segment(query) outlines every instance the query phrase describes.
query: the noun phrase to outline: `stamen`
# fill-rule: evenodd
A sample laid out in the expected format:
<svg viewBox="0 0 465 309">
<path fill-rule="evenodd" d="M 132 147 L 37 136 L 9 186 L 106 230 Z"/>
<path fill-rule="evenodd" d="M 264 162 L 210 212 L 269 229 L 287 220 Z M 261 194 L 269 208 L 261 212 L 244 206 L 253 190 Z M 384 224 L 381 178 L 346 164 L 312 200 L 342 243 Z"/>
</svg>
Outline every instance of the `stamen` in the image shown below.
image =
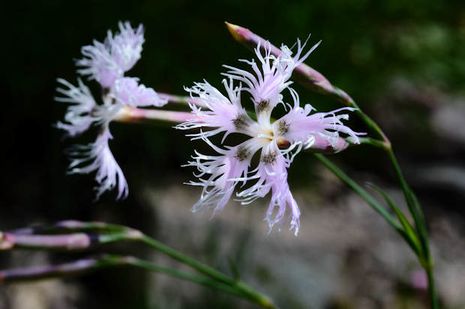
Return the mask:
<svg viewBox="0 0 465 309">
<path fill-rule="evenodd" d="M 247 148 L 243 147 L 239 147 L 237 150 L 235 157 L 236 158 L 240 161 L 244 161 L 245 160 L 249 157 L 250 153 L 250 152 Z"/>
<path fill-rule="evenodd" d="M 269 165 L 273 164 L 276 160 L 276 156 L 277 156 L 276 152 L 273 151 L 272 153 L 266 154 L 262 156 L 262 162 L 266 163 L 264 164 L 269 164 Z"/>
<path fill-rule="evenodd" d="M 239 114 L 233 121 L 233 123 L 236 129 L 238 130 L 247 128 L 248 125 L 246 115 L 242 114 Z"/>
<path fill-rule="evenodd" d="M 278 124 L 278 131 L 279 135 L 283 135 L 287 133 L 289 130 L 290 125 L 284 120 L 280 120 Z"/>
<path fill-rule="evenodd" d="M 261 112 L 268 109 L 269 105 L 269 102 L 265 100 L 263 100 L 259 102 L 257 106 L 257 111 L 260 112 Z"/>
</svg>

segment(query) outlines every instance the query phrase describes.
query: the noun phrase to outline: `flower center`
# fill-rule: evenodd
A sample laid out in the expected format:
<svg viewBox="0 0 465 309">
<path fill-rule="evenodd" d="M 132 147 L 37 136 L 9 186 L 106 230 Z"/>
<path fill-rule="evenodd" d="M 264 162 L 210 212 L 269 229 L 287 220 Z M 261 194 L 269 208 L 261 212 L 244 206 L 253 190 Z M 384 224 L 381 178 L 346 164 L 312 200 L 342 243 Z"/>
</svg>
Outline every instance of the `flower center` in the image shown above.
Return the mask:
<svg viewBox="0 0 465 309">
<path fill-rule="evenodd" d="M 269 127 L 265 127 L 267 128 L 261 128 L 261 129 L 258 134 L 257 137 L 264 140 L 264 142 L 268 143 L 272 141 L 274 138 L 275 137 L 273 129 Z"/>
</svg>

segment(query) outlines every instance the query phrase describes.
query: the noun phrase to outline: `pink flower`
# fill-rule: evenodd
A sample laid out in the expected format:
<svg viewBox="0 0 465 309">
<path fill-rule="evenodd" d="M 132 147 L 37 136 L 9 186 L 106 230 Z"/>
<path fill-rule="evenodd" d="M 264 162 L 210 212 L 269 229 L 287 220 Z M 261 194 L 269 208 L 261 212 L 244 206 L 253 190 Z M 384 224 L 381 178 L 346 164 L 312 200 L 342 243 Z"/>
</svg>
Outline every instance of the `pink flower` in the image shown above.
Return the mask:
<svg viewBox="0 0 465 309">
<path fill-rule="evenodd" d="M 262 54 L 260 44 L 255 49 L 255 53 L 259 61 L 259 63 L 242 59 L 241 61 L 250 65 L 252 69 L 252 73 L 245 70 L 230 66 L 224 65 L 228 70 L 224 75 L 239 81 L 245 85 L 244 90 L 249 92 L 255 105 L 256 111 L 263 115 L 268 115 L 277 104 L 282 103 L 283 97 L 282 92 L 286 89 L 293 91 L 289 86 L 293 83 L 290 80 L 293 70 L 307 58 L 320 43 L 315 44 L 309 51 L 302 55 L 303 49 L 305 48 L 306 42 L 302 45 L 300 40 L 297 40 L 297 53 L 293 57 L 291 49 L 284 45 L 281 48 L 281 54 L 277 57 L 271 54 L 271 47 L 268 42 L 264 48 L 264 54 Z"/>
<path fill-rule="evenodd" d="M 100 133 L 95 142 L 87 145 L 77 145 L 68 152 L 71 160 L 69 172 L 82 174 L 96 172 L 97 189 L 97 199 L 104 192 L 117 188 L 117 199 L 125 198 L 129 192 L 126 180 L 109 147 L 109 141 L 112 137 L 109 128 L 110 122 L 118 118 L 124 106 L 138 107 L 153 106 L 160 107 L 166 104 L 168 100 L 160 98 L 154 90 L 139 83 L 138 78 L 124 76 L 125 72 L 131 69 L 141 56 L 142 46 L 144 41 L 142 24 L 135 30 L 127 23 L 119 23 L 119 33 L 114 35 L 109 31 L 104 44 L 94 40 L 94 44 L 81 48 L 84 58 L 77 61 L 77 65 L 83 68 L 77 71 L 82 75 L 89 75 L 91 79 L 98 81 L 102 88 L 101 101 L 97 102 L 92 95 L 88 87 L 79 79 L 77 87 L 62 79 L 57 80 L 62 86 L 56 90 L 62 95 L 56 98 L 57 101 L 69 104 L 68 108 L 63 121 L 56 124 L 59 129 L 66 131 L 68 136 L 74 136 L 84 133 L 90 126 L 96 126 L 100 128 Z"/>
<path fill-rule="evenodd" d="M 104 43 L 94 41 L 93 45 L 89 45 L 82 47 L 83 58 L 77 61 L 77 65 L 83 68 L 77 71 L 82 75 L 89 75 L 89 78 L 97 80 L 103 88 L 110 88 L 118 78 L 122 77 L 124 73 L 131 69 L 140 58 L 144 41 L 143 30 L 143 26 L 139 25 L 138 29 L 133 29 L 128 22 L 124 23 L 120 22 L 119 27 L 120 32 L 114 36 L 109 30 Z"/>
<path fill-rule="evenodd" d="M 259 62 L 242 60 L 251 66 L 252 72 L 228 66 L 228 71 L 224 75 L 230 79 L 223 82 L 227 95 L 225 96 L 217 89 L 206 82 L 196 84 L 193 88 L 187 89 L 199 104 L 191 105 L 193 119 L 178 126 L 179 129 L 202 129 L 197 133 L 189 134 L 195 139 L 203 139 L 218 155 L 204 155 L 197 152 L 193 159 L 186 165 L 195 167 L 199 172 L 195 175 L 199 179 L 189 184 L 202 187 L 201 197 L 193 208 L 193 212 L 209 206 L 219 211 L 227 204 L 239 183 L 241 188 L 235 195 L 242 204 L 248 204 L 271 193 L 271 199 L 265 217 L 271 231 L 274 225 L 282 222 L 288 213 L 290 218 L 290 229 L 297 235 L 299 228 L 300 211 L 288 185 L 287 172 L 295 155 L 303 149 L 310 149 L 337 152 L 347 148 L 348 142 L 359 143 L 358 134 L 341 122 L 348 119 L 348 114 L 338 114 L 343 111 L 353 111 L 349 107 L 326 113 L 311 113 L 313 108 L 308 104 L 301 108 L 298 94 L 290 87 L 291 83 L 290 78 L 295 67 L 307 58 L 316 45 L 303 55 L 304 45 L 297 41 L 297 52 L 294 56 L 288 47 L 282 45 L 280 57 L 276 57 L 270 54 L 270 45 L 265 46 L 264 54 L 257 48 L 255 52 Z M 226 136 L 233 133 L 238 133 L 246 136 L 246 140 L 237 146 L 215 145 L 210 138 L 216 135 L 222 135 L 221 144 L 225 142 Z M 255 108 L 255 116 L 249 116 L 241 102 L 244 92 L 249 94 Z M 287 113 L 276 121 L 271 116 L 276 106 L 282 103 Z M 283 94 L 286 90 L 293 104 L 288 104 Z M 258 153 L 259 161 L 255 165 L 252 159 Z"/>
</svg>

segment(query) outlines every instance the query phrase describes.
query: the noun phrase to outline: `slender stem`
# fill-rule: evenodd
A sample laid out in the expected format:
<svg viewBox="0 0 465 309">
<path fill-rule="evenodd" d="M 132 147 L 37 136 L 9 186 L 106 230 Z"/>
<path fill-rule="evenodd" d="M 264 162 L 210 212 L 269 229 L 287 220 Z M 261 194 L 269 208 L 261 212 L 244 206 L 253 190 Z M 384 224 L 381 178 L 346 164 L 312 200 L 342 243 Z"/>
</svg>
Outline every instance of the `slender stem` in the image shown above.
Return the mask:
<svg viewBox="0 0 465 309">
<path fill-rule="evenodd" d="M 232 287 L 233 288 L 238 290 L 239 292 L 250 300 L 258 304 L 264 308 L 274 308 L 272 301 L 266 296 L 262 294 L 240 281 L 238 281 L 218 271 L 213 268 L 185 255 L 178 251 L 173 249 L 158 241 L 145 235 L 141 240 L 150 247 L 159 251 L 180 262 L 193 268 L 201 273 Z"/>
<path fill-rule="evenodd" d="M 0 284 L 27 281 L 41 280 L 51 278 L 58 278 L 74 276 L 105 268 L 125 266 L 131 266 L 140 268 L 154 272 L 163 273 L 176 278 L 188 281 L 215 289 L 238 296 L 242 295 L 237 291 L 226 285 L 217 282 L 205 276 L 191 273 L 172 268 L 162 266 L 130 256 L 108 255 L 104 255 L 99 257 L 83 259 L 76 261 L 55 265 L 38 266 L 23 268 L 4 270 L 0 271 Z"/>
<path fill-rule="evenodd" d="M 214 269 L 172 248 L 148 236 L 145 235 L 141 237 L 141 241 L 150 247 L 165 254 L 173 259 L 191 267 L 202 273 L 219 281 L 227 284 L 231 284 L 235 282 L 233 279 Z"/>
<path fill-rule="evenodd" d="M 0 249 L 7 250 L 15 248 L 34 249 L 53 249 L 73 251 L 87 249 L 94 245 L 100 245 L 122 241 L 139 241 L 179 262 L 196 270 L 204 277 L 218 285 L 225 291 L 247 299 L 265 308 L 275 308 L 271 300 L 245 283 L 234 279 L 220 272 L 215 269 L 196 260 L 136 230 L 123 226 L 94 222 L 64 221 L 49 227 L 39 227 L 16 230 L 17 234 L 13 231 L 1 233 L 0 244 Z M 45 276 L 55 276 L 63 271 L 62 266 L 45 269 L 33 270 L 33 274 L 39 279 Z M 70 268 L 65 267 L 66 272 L 81 272 L 80 268 L 73 264 Z M 138 260 L 131 259 L 127 262 L 148 266 Z M 94 266 L 81 262 L 80 266 L 88 269 Z M 32 274 L 27 274 L 26 278 L 32 278 Z M 13 277 L 19 277 L 14 272 Z M 43 233 L 38 236 L 35 232 Z"/>
<path fill-rule="evenodd" d="M 228 293 L 246 299 L 259 305 L 263 308 L 267 308 L 271 309 L 276 308 L 270 299 L 266 296 L 258 292 L 243 282 L 234 280 L 213 269 L 179 253 L 169 247 L 157 245 L 153 247 L 183 263 L 197 270 L 202 269 L 206 276 L 182 271 L 175 269 L 154 264 L 134 257 L 126 256 L 106 255 L 100 258 L 94 259 L 88 259 L 57 265 L 41 266 L 0 271 L 0 283 L 7 283 L 73 276 L 104 268 L 119 266 L 132 266 L 155 272 L 163 273 L 176 278 L 188 281 Z"/>
<path fill-rule="evenodd" d="M 314 154 L 317 159 L 321 162 L 332 172 L 350 188 L 355 192 L 371 207 L 385 219 L 387 223 L 391 225 L 394 228 L 413 250 L 416 254 L 418 251 L 418 247 L 414 240 L 413 241 L 402 227 L 386 209 L 369 193 L 363 188 L 359 185 L 337 166 L 329 160 L 322 154 Z"/>
<path fill-rule="evenodd" d="M 168 103 L 176 103 L 186 105 L 190 104 L 191 98 L 184 96 L 175 95 L 166 93 L 158 93 L 159 97 L 163 99 L 168 101 Z"/>
<path fill-rule="evenodd" d="M 410 188 L 403 175 L 402 171 L 395 155 L 392 149 L 387 150 L 387 154 L 393 166 L 402 190 L 407 202 L 407 205 L 413 217 L 420 239 L 422 239 L 424 243 L 424 249 L 426 254 L 429 254 L 429 246 L 427 241 L 428 237 L 426 227 L 426 223 L 423 212 L 417 201 L 415 196 L 413 192 Z"/>
<path fill-rule="evenodd" d="M 428 287 L 431 303 L 431 307 L 435 309 L 439 308 L 437 293 L 435 285 L 433 269 L 434 267 L 432 257 L 430 253 L 428 238 L 423 214 L 420 207 L 416 206 L 409 206 L 409 210 L 414 218 L 415 226 L 420 237 L 421 251 L 416 250 L 415 244 L 412 244 L 407 236 L 401 227 L 392 217 L 368 192 L 361 187 L 346 174 L 330 161 L 323 154 L 314 154 L 317 159 L 321 162 L 364 200 L 376 211 L 402 236 L 416 253 L 421 265 L 427 274 L 428 282 Z M 399 165 L 391 149 L 388 152 L 394 166 L 406 198 L 415 199 L 404 178 Z M 416 203 L 416 201 L 412 199 L 412 203 Z M 407 204 L 412 205 L 409 201 Z"/>
<path fill-rule="evenodd" d="M 427 273 L 428 283 L 428 291 L 431 302 L 431 308 L 434 309 L 440 309 L 435 282 L 433 270 L 433 266 L 432 264 L 425 268 L 426 275 Z"/>
<path fill-rule="evenodd" d="M 370 117 L 362 111 L 354 101 L 352 101 L 353 105 L 352 106 L 357 109 L 355 109 L 355 113 L 365 122 L 366 126 L 372 130 L 383 140 L 385 149 L 390 149 L 391 145 L 390 141 L 386 135 L 376 122 Z"/>
<path fill-rule="evenodd" d="M 425 217 L 422 209 L 415 195 L 409 186 L 403 175 L 402 171 L 395 155 L 392 149 L 385 150 L 386 151 L 396 173 L 399 182 L 407 203 L 409 210 L 413 217 L 422 248 L 422 255 L 419 256 L 420 263 L 427 274 L 428 282 L 428 289 L 431 302 L 431 307 L 435 309 L 439 308 L 439 305 L 436 287 L 434 280 L 434 263 L 429 244 L 429 240 Z"/>
<path fill-rule="evenodd" d="M 164 110 L 144 109 L 126 106 L 122 108 L 114 120 L 121 122 L 137 122 L 154 120 L 171 122 L 178 123 L 186 122 L 194 117 L 190 112 L 172 111 Z"/>
<path fill-rule="evenodd" d="M 375 147 L 380 148 L 384 150 L 387 150 L 391 148 L 390 144 L 386 143 L 384 140 L 380 140 L 369 137 L 359 137 L 360 143 L 362 144 L 366 144 L 371 145 Z M 356 144 L 352 144 L 353 146 L 357 146 Z"/>
<path fill-rule="evenodd" d="M 167 267 L 160 266 L 153 263 L 136 258 L 132 257 L 124 257 L 124 262 L 125 264 L 137 267 L 154 272 L 163 273 L 176 278 L 188 281 L 215 289 L 237 296 L 241 297 L 242 295 L 236 290 L 227 285 L 222 284 L 205 276 L 191 273 Z M 116 256 L 116 263 L 120 257 Z M 111 255 L 109 258 L 114 259 Z"/>
<path fill-rule="evenodd" d="M 383 142 L 376 140 L 370 139 L 366 141 L 369 144 L 383 149 L 386 153 L 394 169 L 409 209 L 415 223 L 415 228 L 419 237 L 421 246 L 421 251 L 417 252 L 417 256 L 421 265 L 425 270 L 428 276 L 428 287 L 431 303 L 431 307 L 434 309 L 439 308 L 437 293 L 435 286 L 433 270 L 434 265 L 429 246 L 429 242 L 428 233 L 426 227 L 426 221 L 421 207 L 415 195 L 409 186 L 403 175 L 402 171 L 392 148 L 390 141 L 376 122 L 362 111 L 353 100 L 351 103 L 353 107 L 357 108 L 356 112 L 368 127 L 378 134 L 383 140 Z"/>
<path fill-rule="evenodd" d="M 162 99 L 166 99 L 169 103 L 173 103 L 177 104 L 186 105 L 193 104 L 199 106 L 206 106 L 199 99 L 186 96 L 175 95 L 171 94 L 163 93 L 158 93 L 159 95 Z"/>
</svg>

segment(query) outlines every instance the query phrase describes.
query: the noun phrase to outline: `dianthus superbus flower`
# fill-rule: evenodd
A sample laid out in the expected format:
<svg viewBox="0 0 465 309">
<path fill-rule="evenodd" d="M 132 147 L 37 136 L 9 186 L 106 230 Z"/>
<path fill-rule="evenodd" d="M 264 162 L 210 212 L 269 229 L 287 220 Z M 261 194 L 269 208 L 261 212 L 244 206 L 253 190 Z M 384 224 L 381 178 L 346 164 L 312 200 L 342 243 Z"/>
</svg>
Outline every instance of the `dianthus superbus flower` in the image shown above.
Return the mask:
<svg viewBox="0 0 465 309">
<path fill-rule="evenodd" d="M 287 171 L 291 164 L 295 155 L 302 149 L 314 149 L 318 151 L 338 152 L 346 148 L 349 142 L 359 144 L 358 134 L 343 124 L 352 108 L 344 108 L 327 113 L 317 112 L 308 104 L 301 108 L 298 93 L 292 88 L 290 78 L 294 69 L 306 59 L 318 44 L 304 54 L 304 45 L 298 40 L 296 46 L 297 50 L 295 54 L 286 46 L 282 46 L 280 56 L 271 55 L 270 44 L 254 49 L 258 61 L 241 60 L 250 66 L 251 70 L 241 69 L 229 66 L 224 74 L 227 78 L 223 83 L 225 95 L 207 82 L 197 83 L 191 88 L 187 89 L 195 100 L 201 104 L 191 104 L 193 116 L 191 120 L 179 125 L 178 129 L 201 129 L 196 133 L 191 133 L 192 139 L 202 139 L 215 151 L 216 155 L 195 154 L 187 165 L 196 167 L 198 180 L 189 184 L 202 187 L 202 195 L 192 209 L 195 211 L 205 208 L 213 208 L 215 212 L 222 209 L 231 198 L 239 183 L 240 190 L 235 195 L 242 204 L 248 204 L 271 193 L 271 198 L 265 217 L 270 229 L 276 224 L 282 222 L 288 213 L 290 220 L 290 229 L 297 235 L 299 228 L 300 210 L 289 188 Z M 237 133 L 247 137 L 245 141 L 237 145 L 224 145 L 227 135 Z M 244 94 L 248 94 L 254 106 L 255 114 L 251 117 L 243 106 Z M 273 119 L 272 113 L 280 103 L 287 113 L 277 119 Z M 222 135 L 221 145 L 217 145 L 211 140 L 214 135 Z M 258 156 L 259 160 L 256 164 L 251 158 Z M 286 92 L 290 98 L 290 103 L 285 97 Z"/>
<path fill-rule="evenodd" d="M 103 43 L 94 40 L 93 45 L 89 45 L 82 47 L 83 58 L 77 61 L 77 65 L 82 68 L 77 71 L 83 75 L 88 75 L 90 79 L 96 79 L 103 87 L 107 88 L 111 87 L 116 80 L 124 75 L 125 72 L 130 70 L 140 58 L 144 41 L 143 30 L 143 26 L 139 25 L 137 29 L 133 29 L 128 22 L 119 22 L 119 33 L 113 35 L 111 31 L 108 31 L 106 39 Z"/>
<path fill-rule="evenodd" d="M 76 145 L 68 151 L 70 160 L 69 173 L 77 173 L 81 174 L 95 172 L 98 185 L 96 189 L 98 198 L 103 192 L 117 188 L 117 199 L 126 197 L 128 192 L 127 182 L 109 147 L 109 142 L 112 138 L 109 128 L 110 122 L 119 117 L 125 106 L 136 107 L 154 106 L 159 107 L 166 104 L 167 100 L 160 97 L 153 89 L 140 84 L 138 78 L 124 76 L 127 71 L 131 69 L 140 58 L 144 40 L 142 24 L 134 30 L 128 22 L 119 23 L 119 33 L 114 35 L 109 31 L 104 42 L 93 41 L 93 45 L 84 46 L 82 50 L 83 58 L 75 63 L 80 67 L 78 73 L 98 82 L 102 89 L 101 100 L 96 100 L 87 86 L 79 78 L 76 86 L 62 79 L 58 79 L 60 86 L 57 90 L 60 94 L 55 100 L 69 104 L 64 120 L 55 125 L 63 130 L 70 136 L 75 136 L 84 132 L 92 126 L 97 126 L 99 132 L 95 142 L 85 145 Z"/>
</svg>

